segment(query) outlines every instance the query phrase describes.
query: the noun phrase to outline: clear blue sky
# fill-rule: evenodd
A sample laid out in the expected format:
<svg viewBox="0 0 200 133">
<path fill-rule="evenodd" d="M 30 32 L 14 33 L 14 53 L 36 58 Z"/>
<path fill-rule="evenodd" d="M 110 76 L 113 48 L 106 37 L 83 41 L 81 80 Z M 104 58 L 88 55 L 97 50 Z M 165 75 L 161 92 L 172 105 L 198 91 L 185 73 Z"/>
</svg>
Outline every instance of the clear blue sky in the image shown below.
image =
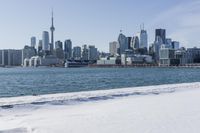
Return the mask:
<svg viewBox="0 0 200 133">
<path fill-rule="evenodd" d="M 200 47 L 199 43 L 200 41 L 200 2 L 196 0 L 142 0 L 72 0 L 0 0 L 0 24 L 1 28 L 0 37 L 0 49 L 9 48 L 15 48 L 19 49 L 26 45 L 30 45 L 30 36 L 36 36 L 38 41 L 41 37 L 44 30 L 49 30 L 51 22 L 51 9 L 54 8 L 55 24 L 55 41 L 59 40 L 63 41 L 70 38 L 73 42 L 73 46 L 81 46 L 84 44 L 95 45 L 102 51 L 108 51 L 108 42 L 117 40 L 119 32 L 122 28 L 124 34 L 127 36 L 132 36 L 140 31 L 140 24 L 144 23 L 149 36 L 149 42 L 154 41 L 154 32 L 155 28 L 167 28 L 167 37 L 171 37 L 175 40 L 180 41 L 182 46 L 192 47 L 196 46 Z"/>
</svg>

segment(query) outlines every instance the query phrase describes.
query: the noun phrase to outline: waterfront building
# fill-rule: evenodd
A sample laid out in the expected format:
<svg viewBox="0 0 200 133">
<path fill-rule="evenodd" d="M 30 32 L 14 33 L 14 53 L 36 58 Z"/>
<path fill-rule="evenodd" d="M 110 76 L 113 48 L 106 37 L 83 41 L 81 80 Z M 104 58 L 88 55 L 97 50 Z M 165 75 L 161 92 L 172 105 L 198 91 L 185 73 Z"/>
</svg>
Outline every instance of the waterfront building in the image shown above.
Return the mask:
<svg viewBox="0 0 200 133">
<path fill-rule="evenodd" d="M 67 60 L 71 59 L 72 55 L 72 42 L 69 38 L 68 40 L 65 40 L 64 45 L 64 55 L 66 60 Z"/>
<path fill-rule="evenodd" d="M 159 64 L 160 66 L 164 66 L 179 65 L 180 63 L 180 61 L 175 58 L 175 50 L 174 49 L 166 48 L 161 47 L 160 51 Z"/>
<path fill-rule="evenodd" d="M 175 41 L 172 42 L 172 47 L 174 50 L 178 50 L 179 48 L 179 44 L 180 46 L 179 42 Z"/>
<path fill-rule="evenodd" d="M 131 45 L 132 37 L 128 37 L 126 38 L 127 40 L 128 49 L 131 49 Z"/>
<path fill-rule="evenodd" d="M 23 63 L 24 59 L 29 59 L 34 56 L 36 56 L 36 49 L 32 47 L 29 46 L 25 46 L 22 51 L 22 61 Z"/>
<path fill-rule="evenodd" d="M 55 30 L 54 23 L 53 10 L 52 12 L 51 25 L 50 29 L 51 33 L 51 38 L 50 49 L 50 53 L 53 54 L 54 46 L 54 32 Z"/>
<path fill-rule="evenodd" d="M 0 50 L 0 66 L 4 66 L 2 64 L 2 56 L 3 50 Z"/>
<path fill-rule="evenodd" d="M 56 41 L 55 44 L 55 49 L 59 49 L 57 48 L 63 49 L 63 43 L 60 41 Z"/>
<path fill-rule="evenodd" d="M 22 66 L 27 67 L 31 67 L 46 66 L 62 66 L 62 64 L 63 62 L 54 56 L 52 55 L 48 55 L 44 57 L 45 58 L 38 56 L 34 56 L 29 59 L 25 58 L 27 59 L 24 59 L 24 63 L 23 63 L 24 65 Z"/>
<path fill-rule="evenodd" d="M 73 59 L 76 60 L 81 60 L 81 47 L 77 46 L 73 48 Z"/>
<path fill-rule="evenodd" d="M 146 49 L 148 48 L 148 38 L 147 31 L 143 29 L 142 29 L 140 33 L 140 39 L 139 44 L 139 48 Z"/>
<path fill-rule="evenodd" d="M 89 51 L 88 54 L 89 52 L 88 56 L 89 54 L 89 59 L 90 61 L 94 61 L 98 60 L 98 52 L 97 48 L 94 47 L 96 46 L 90 45 L 89 47 Z"/>
<path fill-rule="evenodd" d="M 196 63 L 200 63 L 200 48 L 199 48 L 193 47 L 195 48 L 188 48 L 186 52 L 187 55 L 186 56 L 188 61 L 186 62 L 189 64 Z"/>
<path fill-rule="evenodd" d="M 134 38 L 133 36 L 132 42 L 133 44 L 132 45 L 134 49 L 139 49 L 140 41 L 139 43 L 139 38 L 140 37 L 136 36 Z"/>
<path fill-rule="evenodd" d="M 153 45 L 153 49 L 154 55 L 153 53 L 153 58 L 155 61 L 155 63 L 159 63 L 159 56 L 160 58 L 159 54 L 161 46 L 163 43 L 162 38 L 159 36 L 157 36 L 155 41 Z"/>
<path fill-rule="evenodd" d="M 157 39 L 157 37 L 160 37 L 162 41 L 163 44 L 165 44 L 166 40 L 166 30 L 164 29 L 156 29 L 155 32 L 155 42 Z"/>
<path fill-rule="evenodd" d="M 98 60 L 97 61 L 97 65 L 116 65 L 117 57 L 110 57 L 108 58 L 101 58 Z"/>
<path fill-rule="evenodd" d="M 64 56 L 63 45 L 61 41 L 56 41 L 55 44 L 55 49 L 56 47 L 55 52 L 55 56 L 59 59 L 64 59 Z"/>
<path fill-rule="evenodd" d="M 21 66 L 22 64 L 22 50 L 6 49 L 5 50 L 1 50 L 0 55 L 1 53 L 0 58 L 1 56 L 0 62 L 1 60 L 1 66 Z"/>
<path fill-rule="evenodd" d="M 36 37 L 31 37 L 31 47 L 34 47 L 35 49 L 36 43 Z"/>
<path fill-rule="evenodd" d="M 119 42 L 114 41 L 112 42 L 110 42 L 109 45 L 109 51 L 111 56 L 116 56 L 117 55 L 118 43 Z"/>
<path fill-rule="evenodd" d="M 42 40 L 39 40 L 38 47 L 38 49 L 37 54 L 42 57 L 43 56 L 42 45 Z"/>
<path fill-rule="evenodd" d="M 43 31 L 42 38 L 42 47 L 45 54 L 47 54 L 49 50 L 49 33 L 47 31 Z"/>
<path fill-rule="evenodd" d="M 172 50 L 172 39 L 170 38 L 166 38 L 165 47 L 166 48 L 171 48 Z"/>
<path fill-rule="evenodd" d="M 87 45 L 83 45 L 82 50 L 82 60 L 87 61 L 89 60 L 89 51 L 87 47 Z"/>
<path fill-rule="evenodd" d="M 2 66 L 8 66 L 9 62 L 8 64 L 8 52 L 9 54 L 8 50 L 4 49 L 6 50 L 2 50 Z"/>
<path fill-rule="evenodd" d="M 179 60 L 180 64 L 179 62 L 180 65 L 184 65 L 188 64 L 188 59 L 186 49 L 177 49 L 179 50 L 175 50 L 175 58 Z"/>
<path fill-rule="evenodd" d="M 122 54 L 121 57 L 121 63 L 122 65 L 126 65 L 141 64 L 145 64 L 143 63 L 148 64 L 149 64 L 153 62 L 152 57 L 153 56 L 147 55 L 133 54 L 130 52 L 131 53 Z"/>
<path fill-rule="evenodd" d="M 121 33 L 120 34 L 118 38 L 119 48 L 119 53 L 120 55 L 124 53 L 126 49 L 127 50 L 129 47 L 129 46 L 126 36 Z"/>
</svg>

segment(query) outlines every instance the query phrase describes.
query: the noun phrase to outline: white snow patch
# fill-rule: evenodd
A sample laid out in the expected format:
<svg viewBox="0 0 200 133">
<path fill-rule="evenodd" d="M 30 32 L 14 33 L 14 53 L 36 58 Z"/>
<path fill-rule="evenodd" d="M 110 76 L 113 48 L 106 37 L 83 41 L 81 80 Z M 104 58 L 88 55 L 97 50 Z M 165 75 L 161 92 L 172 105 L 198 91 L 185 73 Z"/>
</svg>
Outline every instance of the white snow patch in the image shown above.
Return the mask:
<svg viewBox="0 0 200 133">
<path fill-rule="evenodd" d="M 57 106 L 53 105 L 43 105 L 39 108 L 30 108 L 26 106 L 19 108 L 0 109 L 0 133 L 17 133 L 15 132 L 34 133 L 112 133 L 134 133 L 132 132 L 141 133 L 196 133 L 200 132 L 200 83 L 187 83 L 183 84 L 164 85 L 136 88 L 138 91 L 142 88 L 147 91 L 149 89 L 155 89 L 160 91 L 161 88 L 173 88 L 177 91 L 175 93 L 156 95 L 151 95 L 139 96 L 131 95 L 108 100 L 101 100 L 86 102 L 82 104 L 66 105 L 61 105 Z M 109 94 L 116 92 L 123 92 L 123 89 L 118 89 L 116 90 L 101 91 L 89 92 L 81 92 L 81 96 L 90 93 L 90 95 Z M 1 104 L 8 103 L 18 103 L 20 99 L 10 98 L 9 97 L 6 103 L 6 98 L 4 98 L 3 103 L 1 99 Z M 47 94 L 44 98 L 55 98 L 65 97 L 69 94 L 57 94 L 48 96 Z M 135 88 L 127 88 L 126 91 L 130 91 L 135 90 Z M 73 93 L 77 98 L 77 93 Z"/>
</svg>

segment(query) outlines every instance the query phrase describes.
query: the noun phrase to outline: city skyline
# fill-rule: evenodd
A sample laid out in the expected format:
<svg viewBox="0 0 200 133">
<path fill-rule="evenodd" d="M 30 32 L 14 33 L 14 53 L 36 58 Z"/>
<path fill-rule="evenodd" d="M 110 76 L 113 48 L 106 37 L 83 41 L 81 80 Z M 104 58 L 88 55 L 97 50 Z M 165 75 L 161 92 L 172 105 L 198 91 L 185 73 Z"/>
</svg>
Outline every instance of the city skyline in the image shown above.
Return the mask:
<svg viewBox="0 0 200 133">
<path fill-rule="evenodd" d="M 200 2 L 195 0 L 190 2 L 182 1 L 181 2 L 177 1 L 161 2 L 157 1 L 153 2 L 145 2 L 143 1 L 139 2 L 126 0 L 122 2 L 107 1 L 94 1 L 88 0 L 83 3 L 82 1 L 63 1 L 57 2 L 53 0 L 46 2 L 39 2 L 38 0 L 29 2 L 22 0 L 18 2 L 10 0 L 2 2 L 0 15 L 3 19 L 0 23 L 3 30 L 0 34 L 2 38 L 0 41 L 0 45 L 1 49 L 6 48 L 16 48 L 21 49 L 25 45 L 30 45 L 30 39 L 32 36 L 36 36 L 38 45 L 39 38 L 42 39 L 42 31 L 46 31 L 50 32 L 49 28 L 51 25 L 50 21 L 51 17 L 51 9 L 53 6 L 54 12 L 54 25 L 56 28 L 54 42 L 60 39 L 63 43 L 65 39 L 71 39 L 73 46 L 81 46 L 85 44 L 90 45 L 94 45 L 101 51 L 108 52 L 109 46 L 109 42 L 116 41 L 121 29 L 124 35 L 131 37 L 140 31 L 140 24 L 145 23 L 145 28 L 148 34 L 148 43 L 154 42 L 154 33 L 156 28 L 163 28 L 167 30 L 167 37 L 173 38 L 173 39 L 181 42 L 181 46 L 190 47 L 199 46 L 198 33 L 199 26 L 198 22 L 192 22 L 200 18 L 197 8 L 200 7 Z M 154 7 L 158 7 L 152 11 L 146 12 Z M 5 12 L 12 8 L 11 12 Z M 175 23 L 181 22 L 179 26 Z M 178 22 L 174 23 L 175 20 L 179 20 Z M 145 7 L 145 11 L 141 10 Z M 177 18 L 172 17 L 178 15 Z M 189 18 L 186 22 L 187 17 Z M 124 6 L 119 5 L 124 4 Z M 29 12 L 24 12 L 26 10 Z M 129 5 L 133 4 L 133 6 Z M 46 8 L 42 7 L 46 6 Z M 8 38 L 12 37 L 12 39 Z"/>
</svg>

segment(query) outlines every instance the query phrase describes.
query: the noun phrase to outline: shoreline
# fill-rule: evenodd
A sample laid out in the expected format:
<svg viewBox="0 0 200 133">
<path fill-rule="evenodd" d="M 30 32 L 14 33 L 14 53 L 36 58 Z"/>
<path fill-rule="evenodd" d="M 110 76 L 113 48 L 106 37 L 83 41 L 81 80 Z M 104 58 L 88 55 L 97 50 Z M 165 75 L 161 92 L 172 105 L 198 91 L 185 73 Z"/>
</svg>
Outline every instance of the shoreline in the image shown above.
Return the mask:
<svg viewBox="0 0 200 133">
<path fill-rule="evenodd" d="M 94 64 L 86 66 L 74 67 L 66 67 L 69 68 L 200 68 L 200 67 L 199 63 L 198 65 L 193 64 L 189 65 L 185 65 L 173 66 L 163 66 L 146 64 L 142 64 L 128 65 L 99 65 Z M 0 66 L 0 68 L 67 68 L 63 66 L 43 66 L 31 67 L 15 66 Z"/>
<path fill-rule="evenodd" d="M 181 84 L 164 86 L 167 88 L 176 87 L 176 91 L 172 93 L 165 93 L 136 96 L 129 96 L 113 99 L 86 102 L 79 104 L 79 103 L 63 105 L 64 104 L 52 105 L 45 104 L 43 105 L 36 105 L 33 107 L 23 105 L 21 107 L 5 109 L 1 109 L 0 122 L 0 133 L 14 133 L 18 132 L 29 133 L 57 133 L 55 132 L 64 133 L 68 132 L 75 133 L 107 133 L 111 132 L 118 133 L 130 133 L 134 132 L 141 133 L 147 132 L 154 133 L 179 133 L 177 132 L 186 133 L 190 132 L 195 133 L 200 131 L 199 125 L 200 121 L 199 95 L 200 91 L 199 87 L 200 83 Z M 154 86 L 153 89 L 155 89 L 159 86 Z"/>
<path fill-rule="evenodd" d="M 136 64 L 134 65 L 90 65 L 87 67 L 92 68 L 200 68 L 200 67 L 199 63 L 198 65 L 186 65 L 172 66 L 163 66 L 155 65 L 147 64 L 149 65 L 145 64 Z"/>
</svg>

